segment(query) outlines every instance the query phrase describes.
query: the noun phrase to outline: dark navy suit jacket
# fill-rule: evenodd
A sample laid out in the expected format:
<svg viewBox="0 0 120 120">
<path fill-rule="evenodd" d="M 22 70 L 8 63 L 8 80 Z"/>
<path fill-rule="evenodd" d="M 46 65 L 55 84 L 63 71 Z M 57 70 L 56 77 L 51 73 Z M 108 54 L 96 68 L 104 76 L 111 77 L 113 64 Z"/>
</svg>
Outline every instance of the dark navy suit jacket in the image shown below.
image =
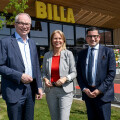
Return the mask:
<svg viewBox="0 0 120 120">
<path fill-rule="evenodd" d="M 114 86 L 113 82 L 116 72 L 116 65 L 114 51 L 110 48 L 103 46 L 100 45 L 99 48 L 98 59 L 96 75 L 96 88 L 100 90 L 103 93 L 98 96 L 102 101 L 107 102 L 112 101 L 114 98 Z M 88 49 L 83 49 L 85 50 L 80 51 L 78 58 L 77 65 L 77 76 L 78 74 L 77 79 L 78 83 L 82 91 L 85 88 L 89 88 L 88 83 L 86 77 L 86 61 Z M 83 92 L 82 97 L 83 99 L 87 99 L 87 95 Z"/>
<path fill-rule="evenodd" d="M 2 93 L 3 99 L 7 100 L 5 101 L 11 103 L 16 103 L 19 99 L 20 98 L 23 91 L 24 84 L 21 81 L 21 77 L 24 72 L 25 74 L 25 68 L 22 57 L 17 41 L 15 38 L 15 35 L 13 35 L 13 36 L 5 38 L 0 41 L 0 73 L 2 76 L 2 85 L 1 83 Z M 30 83 L 32 90 L 33 98 L 35 98 L 35 92 L 37 92 L 38 88 L 41 87 L 42 87 L 41 78 L 40 70 L 39 67 L 38 56 L 35 43 L 30 38 L 29 40 L 29 44 L 31 56 L 32 67 L 33 73 L 33 77 L 34 79 L 32 83 Z"/>
</svg>

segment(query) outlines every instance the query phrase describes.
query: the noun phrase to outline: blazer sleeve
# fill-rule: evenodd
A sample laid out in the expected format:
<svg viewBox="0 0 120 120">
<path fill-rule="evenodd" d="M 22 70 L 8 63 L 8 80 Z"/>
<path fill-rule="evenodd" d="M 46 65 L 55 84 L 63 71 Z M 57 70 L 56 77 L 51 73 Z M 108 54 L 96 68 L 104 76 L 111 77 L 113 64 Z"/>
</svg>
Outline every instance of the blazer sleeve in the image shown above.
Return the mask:
<svg viewBox="0 0 120 120">
<path fill-rule="evenodd" d="M 105 78 L 102 82 L 100 86 L 97 88 L 103 93 L 104 93 L 108 90 L 111 85 L 113 85 L 113 81 L 115 77 L 116 73 L 116 64 L 115 57 L 113 49 L 108 49 L 108 58 L 107 63 L 108 61 L 107 68 L 107 73 Z"/>
<path fill-rule="evenodd" d="M 37 50 L 37 48 L 34 52 L 36 51 L 36 71 L 37 73 L 36 74 L 37 86 L 39 88 L 43 87 L 42 86 L 41 74 L 39 62 Z M 36 44 L 35 47 L 36 49 Z"/>
<path fill-rule="evenodd" d="M 69 55 L 69 74 L 67 75 L 68 79 L 70 75 L 71 80 L 70 78 L 70 81 L 74 79 L 77 75 L 76 70 L 76 66 L 74 57 L 72 52 L 70 50 Z"/>
<path fill-rule="evenodd" d="M 48 53 L 49 52 L 45 53 L 43 60 L 42 71 L 42 78 L 47 78 L 47 75 L 46 64 Z"/>
<path fill-rule="evenodd" d="M 85 75 L 86 75 L 83 67 L 86 67 L 82 65 L 83 63 L 83 55 L 85 54 L 83 50 L 81 51 L 80 51 L 78 55 L 77 66 L 77 81 L 82 91 L 84 88 L 88 88 L 86 86 L 85 79 Z"/>
<path fill-rule="evenodd" d="M 4 38 L 3 40 L 0 40 L 0 55 L 1 53 L 0 58 L 0 74 L 4 77 L 8 79 L 13 81 L 14 82 L 18 84 L 20 84 L 20 82 L 22 74 L 21 72 L 17 71 L 12 68 L 11 69 L 8 65 L 7 67 L 7 56 L 8 58 L 7 54 L 8 48 L 8 43 L 5 43 L 8 41 L 5 42 Z"/>
</svg>

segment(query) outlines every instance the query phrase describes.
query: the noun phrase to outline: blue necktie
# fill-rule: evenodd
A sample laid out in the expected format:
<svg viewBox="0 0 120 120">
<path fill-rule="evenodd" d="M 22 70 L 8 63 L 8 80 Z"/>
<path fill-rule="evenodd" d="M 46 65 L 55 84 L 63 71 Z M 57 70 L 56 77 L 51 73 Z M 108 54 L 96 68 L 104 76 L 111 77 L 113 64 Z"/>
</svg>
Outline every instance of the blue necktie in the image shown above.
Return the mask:
<svg viewBox="0 0 120 120">
<path fill-rule="evenodd" d="M 94 48 L 91 48 L 90 54 L 89 55 L 88 68 L 88 74 L 87 78 L 88 80 L 88 84 L 91 86 L 93 82 L 92 75 L 92 68 L 94 64 L 94 55 L 93 54 Z"/>
</svg>

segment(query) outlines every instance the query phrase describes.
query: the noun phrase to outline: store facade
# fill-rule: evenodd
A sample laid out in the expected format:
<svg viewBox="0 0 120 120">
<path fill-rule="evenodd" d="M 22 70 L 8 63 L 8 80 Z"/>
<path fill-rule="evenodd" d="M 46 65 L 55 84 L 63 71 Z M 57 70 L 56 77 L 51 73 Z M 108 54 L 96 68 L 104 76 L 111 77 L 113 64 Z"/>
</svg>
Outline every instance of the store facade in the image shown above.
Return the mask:
<svg viewBox="0 0 120 120">
<path fill-rule="evenodd" d="M 85 42 L 86 30 L 91 26 L 87 25 L 84 25 L 75 23 L 75 16 L 72 8 L 69 7 L 67 8 L 61 5 L 59 6 L 54 4 L 46 3 L 39 1 L 35 1 L 34 3 L 35 13 L 35 17 L 30 16 L 32 17 L 31 33 L 30 31 L 29 37 L 31 37 L 35 42 L 37 46 L 38 50 L 38 51 L 40 54 L 40 56 L 44 56 L 42 55 L 47 51 L 48 51 L 50 43 L 50 36 L 53 31 L 57 29 L 58 31 L 58 29 L 64 32 L 66 39 L 67 43 L 67 47 L 71 49 L 71 50 L 76 49 L 78 50 L 83 48 L 86 47 L 86 40 Z M 99 27 L 101 36 L 101 39 L 100 43 L 104 45 L 112 45 L 114 44 L 113 39 L 113 29 L 109 28 L 105 28 Z M 14 27 L 10 27 L 6 25 L 6 27 L 5 25 L 1 31 L 0 29 L 0 38 L 2 38 L 13 34 L 15 30 Z M 41 47 L 43 51 L 41 54 L 39 49 L 41 49 Z M 75 57 L 76 55 L 78 53 L 75 53 Z"/>
<path fill-rule="evenodd" d="M 86 34 L 86 31 L 90 25 L 79 24 L 75 22 L 75 18 L 74 11 L 71 7 L 64 7 L 63 5 L 59 5 L 47 3 L 40 1 L 35 1 L 33 6 L 35 10 L 34 11 L 35 16 L 30 16 L 32 17 L 32 21 L 31 30 L 29 36 L 31 38 L 35 41 L 39 54 L 40 62 L 42 66 L 42 61 L 45 51 L 46 53 L 49 49 L 50 43 L 50 36 L 54 30 L 60 30 L 64 32 L 66 39 L 67 44 L 67 48 L 71 50 L 74 54 L 76 61 L 77 59 L 77 54 L 79 51 L 87 46 L 85 38 Z M 105 28 L 99 27 L 101 36 L 101 39 L 100 43 L 104 45 L 112 45 L 114 44 L 113 39 L 113 29 L 109 28 Z M 14 26 L 9 26 L 5 25 L 0 31 L 0 39 L 7 36 L 12 35 L 15 31 Z"/>
</svg>

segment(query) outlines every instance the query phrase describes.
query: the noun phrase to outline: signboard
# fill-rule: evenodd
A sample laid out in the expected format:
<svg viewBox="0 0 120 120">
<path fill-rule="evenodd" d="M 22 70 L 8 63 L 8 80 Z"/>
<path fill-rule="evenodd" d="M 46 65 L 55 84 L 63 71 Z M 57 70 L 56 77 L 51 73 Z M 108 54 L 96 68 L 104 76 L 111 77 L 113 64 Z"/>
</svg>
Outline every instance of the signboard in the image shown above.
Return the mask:
<svg viewBox="0 0 120 120">
<path fill-rule="evenodd" d="M 53 5 L 48 3 L 49 4 L 45 4 L 45 3 L 40 1 L 36 1 L 35 4 L 36 14 L 36 18 L 45 19 L 57 21 L 66 22 L 71 23 L 75 23 L 74 15 L 73 13 L 73 9 L 71 8 L 64 9 L 64 8 L 63 6 L 59 6 L 59 8 L 57 5 Z M 66 17 L 65 14 L 65 10 L 66 12 Z"/>
</svg>

